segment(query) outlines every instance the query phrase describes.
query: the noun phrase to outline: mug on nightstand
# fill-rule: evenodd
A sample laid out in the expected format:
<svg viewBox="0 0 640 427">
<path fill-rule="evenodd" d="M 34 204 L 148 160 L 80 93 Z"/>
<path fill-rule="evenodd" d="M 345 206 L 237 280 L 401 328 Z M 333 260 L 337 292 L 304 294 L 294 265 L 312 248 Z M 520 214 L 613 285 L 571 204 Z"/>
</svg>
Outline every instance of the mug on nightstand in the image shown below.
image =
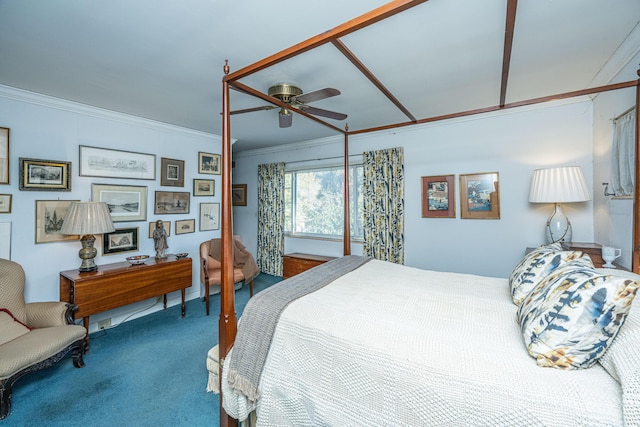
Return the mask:
<svg viewBox="0 0 640 427">
<path fill-rule="evenodd" d="M 611 263 L 616 259 L 621 256 L 621 249 L 606 246 L 602 246 L 602 258 L 606 263 L 602 266 L 605 268 L 617 268 Z"/>
</svg>

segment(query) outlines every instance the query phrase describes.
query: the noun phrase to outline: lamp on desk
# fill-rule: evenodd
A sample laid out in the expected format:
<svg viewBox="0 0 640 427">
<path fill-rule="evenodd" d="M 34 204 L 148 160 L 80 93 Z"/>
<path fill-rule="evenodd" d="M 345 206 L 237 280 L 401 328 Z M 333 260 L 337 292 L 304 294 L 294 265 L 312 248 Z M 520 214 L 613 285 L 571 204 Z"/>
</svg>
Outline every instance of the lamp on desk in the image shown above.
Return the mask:
<svg viewBox="0 0 640 427">
<path fill-rule="evenodd" d="M 79 271 L 84 272 L 97 270 L 97 266 L 94 261 L 97 251 L 94 247 L 95 238 L 94 234 L 101 234 L 115 231 L 108 207 L 105 202 L 74 202 L 70 206 L 65 217 L 60 233 L 65 234 L 77 234 L 82 236 L 80 240 L 82 245 L 79 255 L 82 261 Z"/>
<path fill-rule="evenodd" d="M 535 170 L 533 176 L 529 198 L 530 203 L 554 203 L 555 207 L 546 224 L 546 235 L 548 243 L 561 242 L 571 242 L 572 232 L 570 221 L 563 213 L 560 204 L 565 203 L 582 202 L 591 200 L 583 174 L 580 166 L 566 166 L 553 168 Z"/>
</svg>

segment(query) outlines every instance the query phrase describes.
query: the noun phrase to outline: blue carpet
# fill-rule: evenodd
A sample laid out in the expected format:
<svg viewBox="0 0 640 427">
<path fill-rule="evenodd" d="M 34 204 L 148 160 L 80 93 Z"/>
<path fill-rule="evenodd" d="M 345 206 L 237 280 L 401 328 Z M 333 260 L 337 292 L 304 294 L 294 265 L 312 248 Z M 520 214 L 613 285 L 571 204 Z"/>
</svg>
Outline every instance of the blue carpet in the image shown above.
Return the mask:
<svg viewBox="0 0 640 427">
<path fill-rule="evenodd" d="M 74 368 L 69 355 L 53 367 L 28 375 L 17 381 L 14 387 L 11 414 L 0 423 L 0 427 L 14 426 L 219 426 L 219 395 L 206 392 L 207 377 L 206 362 L 207 351 L 218 342 L 219 295 L 211 296 L 211 315 L 205 316 L 205 303 L 199 298 L 187 302 L 186 317 L 181 318 L 180 304 L 90 335 L 90 352 L 84 356 L 85 368 Z M 254 292 L 259 292 L 282 279 L 262 273 L 254 280 Z M 236 313 L 239 318 L 249 298 L 249 286 L 243 286 L 236 294 Z"/>
</svg>

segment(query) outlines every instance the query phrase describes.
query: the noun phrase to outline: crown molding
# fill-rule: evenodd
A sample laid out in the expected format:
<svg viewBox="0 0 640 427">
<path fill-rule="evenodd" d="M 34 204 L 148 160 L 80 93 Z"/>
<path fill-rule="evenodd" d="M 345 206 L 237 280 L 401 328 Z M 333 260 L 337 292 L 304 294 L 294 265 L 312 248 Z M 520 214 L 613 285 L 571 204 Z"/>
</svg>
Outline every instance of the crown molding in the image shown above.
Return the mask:
<svg viewBox="0 0 640 427">
<path fill-rule="evenodd" d="M 594 87 L 603 86 L 611 83 L 622 70 L 640 51 L 640 24 L 637 24 L 631 32 L 605 64 L 592 81 L 590 87 Z"/>
<path fill-rule="evenodd" d="M 221 136 L 174 125 L 128 114 L 118 112 L 50 96 L 17 88 L 0 84 L 0 97 L 33 104 L 41 106 L 70 112 L 87 116 L 110 120 L 157 130 L 179 133 L 210 140 L 212 138 L 217 141 L 222 141 Z"/>
</svg>

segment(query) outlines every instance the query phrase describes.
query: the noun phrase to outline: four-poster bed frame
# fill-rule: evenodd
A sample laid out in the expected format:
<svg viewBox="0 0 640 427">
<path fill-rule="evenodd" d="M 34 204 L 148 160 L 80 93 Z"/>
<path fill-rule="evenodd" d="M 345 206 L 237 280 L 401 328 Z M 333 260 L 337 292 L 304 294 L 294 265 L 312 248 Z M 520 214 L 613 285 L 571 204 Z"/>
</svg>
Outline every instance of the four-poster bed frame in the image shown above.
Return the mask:
<svg viewBox="0 0 640 427">
<path fill-rule="evenodd" d="M 349 255 L 351 246 L 349 225 L 348 168 L 349 149 L 348 140 L 349 135 L 380 131 L 506 109 L 625 88 L 636 87 L 636 106 L 640 104 L 640 80 L 636 80 L 602 86 L 510 103 L 505 103 L 517 2 L 517 0 L 507 0 L 507 6 L 500 101 L 497 105 L 417 120 L 339 39 L 344 36 L 407 10 L 429 0 L 395 0 L 334 28 L 288 48 L 232 73 L 227 62 L 224 66 L 222 101 L 222 171 L 221 236 L 223 249 L 221 254 L 222 274 L 220 315 L 219 320 L 219 347 L 221 367 L 227 354 L 233 345 L 237 330 L 237 321 L 234 303 L 233 264 L 232 243 L 233 236 L 232 221 L 231 184 L 231 134 L 229 89 L 233 88 L 294 112 L 336 131 L 344 136 L 344 191 L 345 195 L 344 218 L 344 255 Z M 239 82 L 243 78 L 327 43 L 332 44 L 400 110 L 408 117 L 409 121 L 365 129 L 349 130 L 348 125 L 341 129 L 316 117 Z M 637 207 L 634 211 L 633 271 L 640 273 L 640 217 Z M 236 425 L 236 420 L 226 415 L 222 405 L 221 393 L 220 426 Z M 636 108 L 636 148 L 639 144 L 640 114 Z M 635 191 L 635 207 L 640 206 L 640 191 Z M 640 181 L 640 168 L 636 167 L 636 190 Z M 640 150 L 636 149 L 636 166 L 639 162 Z"/>
</svg>

